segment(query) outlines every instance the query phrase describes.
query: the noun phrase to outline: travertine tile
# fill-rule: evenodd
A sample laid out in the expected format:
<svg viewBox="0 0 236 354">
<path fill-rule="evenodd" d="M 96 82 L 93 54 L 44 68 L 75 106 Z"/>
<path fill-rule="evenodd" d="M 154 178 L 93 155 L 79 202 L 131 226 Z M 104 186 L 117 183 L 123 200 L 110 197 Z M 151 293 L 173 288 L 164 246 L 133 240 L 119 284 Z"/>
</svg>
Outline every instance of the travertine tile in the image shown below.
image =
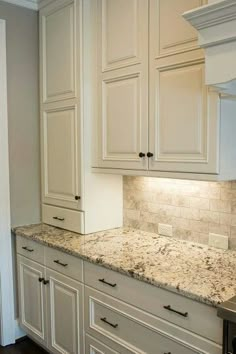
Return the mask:
<svg viewBox="0 0 236 354">
<path fill-rule="evenodd" d="M 221 213 L 212 211 L 206 210 L 200 210 L 200 220 L 206 222 L 219 223 L 220 221 L 220 214 Z"/>
<path fill-rule="evenodd" d="M 200 211 L 198 209 L 190 208 L 185 208 L 181 207 L 180 210 L 180 214 L 182 218 L 190 219 L 195 220 L 200 220 Z"/>
<path fill-rule="evenodd" d="M 231 212 L 231 202 L 227 200 L 216 200 L 212 199 L 211 201 L 210 199 L 210 210 L 214 211 L 225 212 Z"/>
<path fill-rule="evenodd" d="M 189 199 L 190 203 L 190 207 L 192 208 L 204 210 L 209 210 L 209 204 L 210 206 L 209 199 L 196 197 L 190 197 Z"/>
</svg>

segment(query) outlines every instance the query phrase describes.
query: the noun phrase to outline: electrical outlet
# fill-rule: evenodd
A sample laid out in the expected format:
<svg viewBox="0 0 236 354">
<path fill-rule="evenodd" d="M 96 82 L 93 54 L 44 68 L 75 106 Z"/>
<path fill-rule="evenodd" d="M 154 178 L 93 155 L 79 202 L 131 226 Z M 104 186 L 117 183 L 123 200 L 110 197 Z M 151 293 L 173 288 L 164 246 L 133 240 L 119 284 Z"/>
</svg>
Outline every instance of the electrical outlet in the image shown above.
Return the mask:
<svg viewBox="0 0 236 354">
<path fill-rule="evenodd" d="M 167 224 L 163 224 L 159 223 L 158 226 L 158 232 L 160 235 L 167 236 L 172 236 L 173 232 L 172 234 L 172 225 Z"/>
<path fill-rule="evenodd" d="M 226 250 L 228 249 L 228 236 L 218 234 L 210 233 L 209 234 L 209 240 L 208 242 L 209 246 L 210 246 L 223 249 Z"/>
</svg>

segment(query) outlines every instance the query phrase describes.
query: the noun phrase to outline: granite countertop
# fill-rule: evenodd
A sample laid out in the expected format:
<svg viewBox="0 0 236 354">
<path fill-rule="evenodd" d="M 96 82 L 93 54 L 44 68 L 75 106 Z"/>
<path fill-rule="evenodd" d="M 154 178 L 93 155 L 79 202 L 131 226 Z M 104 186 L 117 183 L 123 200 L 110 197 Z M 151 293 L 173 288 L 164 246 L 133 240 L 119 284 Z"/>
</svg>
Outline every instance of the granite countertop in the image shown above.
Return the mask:
<svg viewBox="0 0 236 354">
<path fill-rule="evenodd" d="M 115 229 L 91 234 L 85 236 L 43 224 L 12 228 L 16 235 L 28 238 L 86 260 L 159 287 L 182 295 L 203 303 L 214 306 L 227 300 L 236 294 L 236 251 L 224 251 L 202 245 L 163 236 L 134 229 L 126 228 Z"/>
</svg>

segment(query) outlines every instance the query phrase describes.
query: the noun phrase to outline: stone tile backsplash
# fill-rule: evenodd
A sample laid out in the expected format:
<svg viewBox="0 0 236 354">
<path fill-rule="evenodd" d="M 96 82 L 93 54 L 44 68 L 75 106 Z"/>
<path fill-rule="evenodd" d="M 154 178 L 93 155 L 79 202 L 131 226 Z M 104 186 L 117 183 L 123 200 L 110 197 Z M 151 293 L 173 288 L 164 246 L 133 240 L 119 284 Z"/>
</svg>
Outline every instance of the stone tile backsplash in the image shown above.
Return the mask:
<svg viewBox="0 0 236 354">
<path fill-rule="evenodd" d="M 158 223 L 172 224 L 174 237 L 200 243 L 207 244 L 208 242 L 209 233 L 215 233 L 229 236 L 229 247 L 236 250 L 236 181 L 230 182 L 210 182 L 183 180 L 178 180 L 144 177 L 132 177 L 124 176 L 124 225 L 151 232 L 158 232 Z"/>
</svg>

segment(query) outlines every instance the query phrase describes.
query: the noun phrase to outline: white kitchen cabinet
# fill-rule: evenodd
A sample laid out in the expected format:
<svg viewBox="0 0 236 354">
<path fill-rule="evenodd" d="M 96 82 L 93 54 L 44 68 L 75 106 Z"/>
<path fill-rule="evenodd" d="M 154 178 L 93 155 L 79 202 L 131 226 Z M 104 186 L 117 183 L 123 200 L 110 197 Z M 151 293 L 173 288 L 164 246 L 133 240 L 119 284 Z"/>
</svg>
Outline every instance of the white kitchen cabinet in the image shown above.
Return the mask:
<svg viewBox="0 0 236 354">
<path fill-rule="evenodd" d="M 67 353 L 68 354 L 74 354 L 83 353 L 83 336 L 82 325 L 83 321 L 82 298 L 83 289 L 81 284 L 58 273 L 47 268 L 46 273 L 46 278 L 49 282 L 49 286 L 47 288 L 47 300 L 49 316 L 49 330 L 50 332 L 48 346 L 50 352 L 57 354 Z"/>
<path fill-rule="evenodd" d="M 117 57 L 121 57 L 126 37 L 122 31 L 118 32 L 123 36 L 122 48 L 118 44 L 114 50 L 114 43 L 120 43 L 113 40 L 112 51 L 107 50 L 108 42 L 105 38 L 112 38 L 113 30 L 112 11 L 107 11 L 107 3 L 99 0 L 100 8 L 98 25 L 100 30 L 98 37 L 98 91 L 99 110 L 97 128 L 98 135 L 97 150 L 95 154 L 94 171 L 103 171 L 110 173 L 166 177 L 212 180 L 234 179 L 236 175 L 236 170 L 230 162 L 235 159 L 236 153 L 232 144 L 235 127 L 233 116 L 236 107 L 236 103 L 225 99 L 204 84 L 205 61 L 203 50 L 197 45 L 197 33 L 182 16 L 182 13 L 196 7 L 206 4 L 206 0 L 182 0 L 178 1 L 164 0 L 148 0 L 142 2 L 149 5 L 149 12 L 148 31 L 142 32 L 147 38 L 142 40 L 148 44 L 141 53 L 146 50 L 145 54 L 148 61 L 139 61 L 143 64 L 141 74 L 146 73 L 145 64 L 148 69 L 148 89 L 142 81 L 140 87 L 141 99 L 148 99 L 148 107 L 142 117 L 141 131 L 133 125 L 135 114 L 129 107 L 133 101 L 129 98 L 129 94 L 117 88 L 117 82 L 110 84 L 113 76 L 117 78 L 120 70 L 124 70 L 124 65 L 111 64 L 107 58 L 107 53 L 115 52 Z M 130 151 L 130 146 L 134 146 L 135 133 L 140 140 L 145 133 L 145 144 L 140 145 L 141 158 L 138 163 L 138 149 L 136 149 L 136 160 L 126 159 Z M 109 37 L 106 33 L 106 23 L 110 24 Z M 125 70 L 131 70 L 136 66 L 131 64 Z M 227 131 L 229 144 L 225 144 L 225 137 Z M 126 126 L 123 121 L 121 117 L 125 117 Z M 127 0 L 127 6 L 133 2 Z"/>
<path fill-rule="evenodd" d="M 147 151 L 148 143 L 148 124 L 147 120 L 148 114 L 148 58 L 147 54 L 148 50 L 148 0 L 124 0 L 116 1 L 102 0 L 98 2 L 97 12 L 99 20 L 97 25 L 98 39 L 98 111 L 99 127 L 98 138 L 99 142 L 98 161 L 99 167 L 110 168 L 130 168 L 143 170 L 147 168 L 147 160 L 139 157 L 139 154 Z"/>
<path fill-rule="evenodd" d="M 43 284 L 43 280 L 45 277 L 45 269 L 42 265 L 32 261 L 20 255 L 17 256 L 18 280 L 19 308 L 19 312 L 20 324 L 24 331 L 34 338 L 38 342 L 44 346 L 48 345 L 47 344 L 47 331 L 46 308 L 46 290 Z"/>
<path fill-rule="evenodd" d="M 86 339 L 85 352 L 87 354 L 117 354 L 119 353 L 112 350 L 108 347 L 100 342 L 101 341 L 96 340 L 92 337 L 88 335 L 86 335 Z"/>
<path fill-rule="evenodd" d="M 92 46 L 88 48 L 91 42 L 89 38 L 91 29 L 90 20 L 93 15 L 93 8 L 96 4 L 92 1 L 76 0 L 53 0 L 42 4 L 40 12 L 40 95 L 41 117 L 42 203 L 42 219 L 46 223 L 83 234 L 121 226 L 122 222 L 122 179 L 118 176 L 93 175 L 91 171 L 91 146 L 93 139 L 91 131 L 92 119 L 95 113 L 91 108 L 96 97 L 92 87 L 95 75 L 92 71 L 95 50 Z M 110 208 L 110 200 L 113 200 L 113 209 Z"/>
</svg>

